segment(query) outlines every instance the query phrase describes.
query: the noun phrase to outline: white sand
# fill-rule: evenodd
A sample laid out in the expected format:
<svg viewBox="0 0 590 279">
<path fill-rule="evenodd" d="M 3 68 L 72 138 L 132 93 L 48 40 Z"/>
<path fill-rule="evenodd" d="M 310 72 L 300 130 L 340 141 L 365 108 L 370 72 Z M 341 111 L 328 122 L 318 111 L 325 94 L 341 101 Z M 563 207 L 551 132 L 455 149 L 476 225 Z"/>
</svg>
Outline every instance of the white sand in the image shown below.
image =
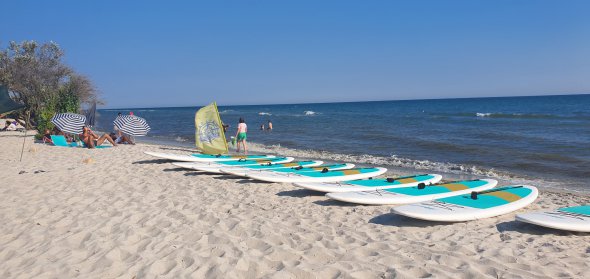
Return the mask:
<svg viewBox="0 0 590 279">
<path fill-rule="evenodd" d="M 165 278 L 255 278 L 262 277 L 285 278 L 373 278 L 377 277 L 400 278 L 434 277 L 439 278 L 590 278 L 590 234 L 561 232 L 516 222 L 513 214 L 479 221 L 451 224 L 429 223 L 389 214 L 390 206 L 353 206 L 328 200 L 321 194 L 299 189 L 287 184 L 266 184 L 220 175 L 209 175 L 177 168 L 167 162 L 153 159 L 142 153 L 146 150 L 181 153 L 189 152 L 180 148 L 149 145 L 127 146 L 98 150 L 46 146 L 27 140 L 23 161 L 19 162 L 22 132 L 0 133 L 0 163 L 2 167 L 0 185 L 0 278 L 152 278 L 158 276 Z M 519 212 L 590 203 L 589 196 L 562 193 L 542 192 L 536 203 Z M 82 163 L 91 157 L 90 163 Z"/>
</svg>

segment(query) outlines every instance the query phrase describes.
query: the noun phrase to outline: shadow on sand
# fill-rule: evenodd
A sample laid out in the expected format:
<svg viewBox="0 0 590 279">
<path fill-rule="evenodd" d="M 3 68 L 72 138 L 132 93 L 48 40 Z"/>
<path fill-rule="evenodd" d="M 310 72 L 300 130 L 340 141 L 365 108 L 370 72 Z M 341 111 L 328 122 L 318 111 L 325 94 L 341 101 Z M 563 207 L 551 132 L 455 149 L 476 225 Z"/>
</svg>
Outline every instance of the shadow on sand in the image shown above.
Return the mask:
<svg viewBox="0 0 590 279">
<path fill-rule="evenodd" d="M 183 175 L 186 176 L 208 176 L 211 175 L 207 173 L 194 170 L 192 170 L 182 169 L 187 172 Z"/>
<path fill-rule="evenodd" d="M 434 226 L 445 225 L 449 225 L 449 223 L 434 222 L 415 219 L 400 215 L 392 213 L 387 213 L 375 217 L 369 220 L 369 223 L 386 226 L 407 227 L 413 227 L 422 228 Z"/>
<path fill-rule="evenodd" d="M 305 189 L 295 189 L 297 190 L 293 190 L 283 191 L 276 194 L 278 196 L 283 196 L 301 198 L 311 196 L 323 196 L 326 194 L 322 192 L 313 191 Z"/>
<path fill-rule="evenodd" d="M 346 207 L 350 207 L 363 206 L 357 204 L 345 202 L 340 201 L 331 199 L 325 199 L 327 200 L 322 200 L 311 202 L 313 203 L 322 206 L 331 206 Z"/>
<path fill-rule="evenodd" d="M 513 220 L 500 223 L 496 225 L 497 230 L 502 233 L 505 232 L 519 232 L 525 234 L 538 235 L 540 236 L 549 234 L 561 236 L 574 235 L 578 235 L 582 236 L 586 235 L 590 235 L 589 233 L 576 232 L 572 232 L 555 229 L 540 226 L 523 222 Z"/>
<path fill-rule="evenodd" d="M 178 167 L 179 168 L 171 168 L 163 169 L 164 172 L 174 172 L 187 171 L 187 169 Z"/>
<path fill-rule="evenodd" d="M 146 160 L 133 162 L 132 164 L 163 164 L 172 162 L 171 160 L 163 159 L 154 159 L 150 160 Z"/>
</svg>

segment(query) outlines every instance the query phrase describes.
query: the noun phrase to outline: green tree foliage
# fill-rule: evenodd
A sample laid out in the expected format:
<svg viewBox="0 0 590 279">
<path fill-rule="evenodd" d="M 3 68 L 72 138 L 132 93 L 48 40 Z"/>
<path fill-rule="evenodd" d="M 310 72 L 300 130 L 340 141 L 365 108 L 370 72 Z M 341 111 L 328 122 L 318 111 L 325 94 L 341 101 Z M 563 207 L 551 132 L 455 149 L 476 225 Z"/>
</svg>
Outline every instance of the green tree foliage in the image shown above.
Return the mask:
<svg viewBox="0 0 590 279">
<path fill-rule="evenodd" d="M 45 43 L 40 45 L 34 41 L 25 41 L 20 43 L 10 42 L 7 48 L 0 50 L 0 83 L 7 86 L 12 93 L 16 101 L 24 103 L 31 118 L 25 117 L 29 124 L 35 125 L 39 131 L 53 127 L 49 120 L 55 113 L 66 112 L 78 113 L 82 104 L 97 101 L 96 92 L 90 80 L 84 76 L 76 73 L 62 61 L 64 54 L 63 50 L 54 42 Z"/>
</svg>

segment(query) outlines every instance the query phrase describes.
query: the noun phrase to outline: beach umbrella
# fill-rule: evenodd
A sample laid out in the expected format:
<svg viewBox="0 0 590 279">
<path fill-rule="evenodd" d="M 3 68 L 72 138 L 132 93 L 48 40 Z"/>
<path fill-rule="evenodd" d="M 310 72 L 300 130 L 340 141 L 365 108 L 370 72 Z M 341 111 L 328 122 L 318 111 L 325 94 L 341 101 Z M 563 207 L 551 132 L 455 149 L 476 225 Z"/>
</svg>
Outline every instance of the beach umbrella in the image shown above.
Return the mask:
<svg viewBox="0 0 590 279">
<path fill-rule="evenodd" d="M 86 121 L 86 117 L 82 115 L 78 114 L 70 113 L 59 113 L 52 116 L 51 122 L 61 131 L 65 133 L 76 134 L 81 134 Z"/>
<path fill-rule="evenodd" d="M 12 100 L 9 94 L 8 89 L 6 86 L 0 85 L 0 115 L 7 114 L 11 112 L 25 108 L 25 105 L 21 104 L 18 103 Z"/>
<path fill-rule="evenodd" d="M 96 102 L 94 102 L 90 109 L 88 109 L 85 113 L 86 119 L 86 123 L 85 121 L 86 126 L 92 127 L 95 125 L 96 107 Z"/>
<path fill-rule="evenodd" d="M 142 118 L 134 115 L 124 115 L 116 118 L 114 122 L 113 122 L 117 129 L 126 134 L 132 136 L 145 136 L 150 130 L 150 128 L 146 121 Z"/>
</svg>

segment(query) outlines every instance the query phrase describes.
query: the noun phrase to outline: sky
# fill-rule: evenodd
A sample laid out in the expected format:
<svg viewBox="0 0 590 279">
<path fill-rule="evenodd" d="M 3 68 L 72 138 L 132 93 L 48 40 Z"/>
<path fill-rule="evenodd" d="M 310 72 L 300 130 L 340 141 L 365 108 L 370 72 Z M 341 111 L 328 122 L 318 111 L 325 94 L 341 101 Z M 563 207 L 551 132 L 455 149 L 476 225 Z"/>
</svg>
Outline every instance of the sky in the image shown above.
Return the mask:
<svg viewBox="0 0 590 279">
<path fill-rule="evenodd" d="M 200 106 L 216 100 L 219 105 L 270 104 L 413 99 L 568 94 L 590 94 L 590 1 L 499 0 L 479 1 L 344 1 L 24 1 L 3 1 L 0 19 L 0 46 L 5 48 L 9 41 L 34 40 L 38 42 L 56 41 L 66 52 L 65 63 L 92 79 L 106 108 Z"/>
</svg>

